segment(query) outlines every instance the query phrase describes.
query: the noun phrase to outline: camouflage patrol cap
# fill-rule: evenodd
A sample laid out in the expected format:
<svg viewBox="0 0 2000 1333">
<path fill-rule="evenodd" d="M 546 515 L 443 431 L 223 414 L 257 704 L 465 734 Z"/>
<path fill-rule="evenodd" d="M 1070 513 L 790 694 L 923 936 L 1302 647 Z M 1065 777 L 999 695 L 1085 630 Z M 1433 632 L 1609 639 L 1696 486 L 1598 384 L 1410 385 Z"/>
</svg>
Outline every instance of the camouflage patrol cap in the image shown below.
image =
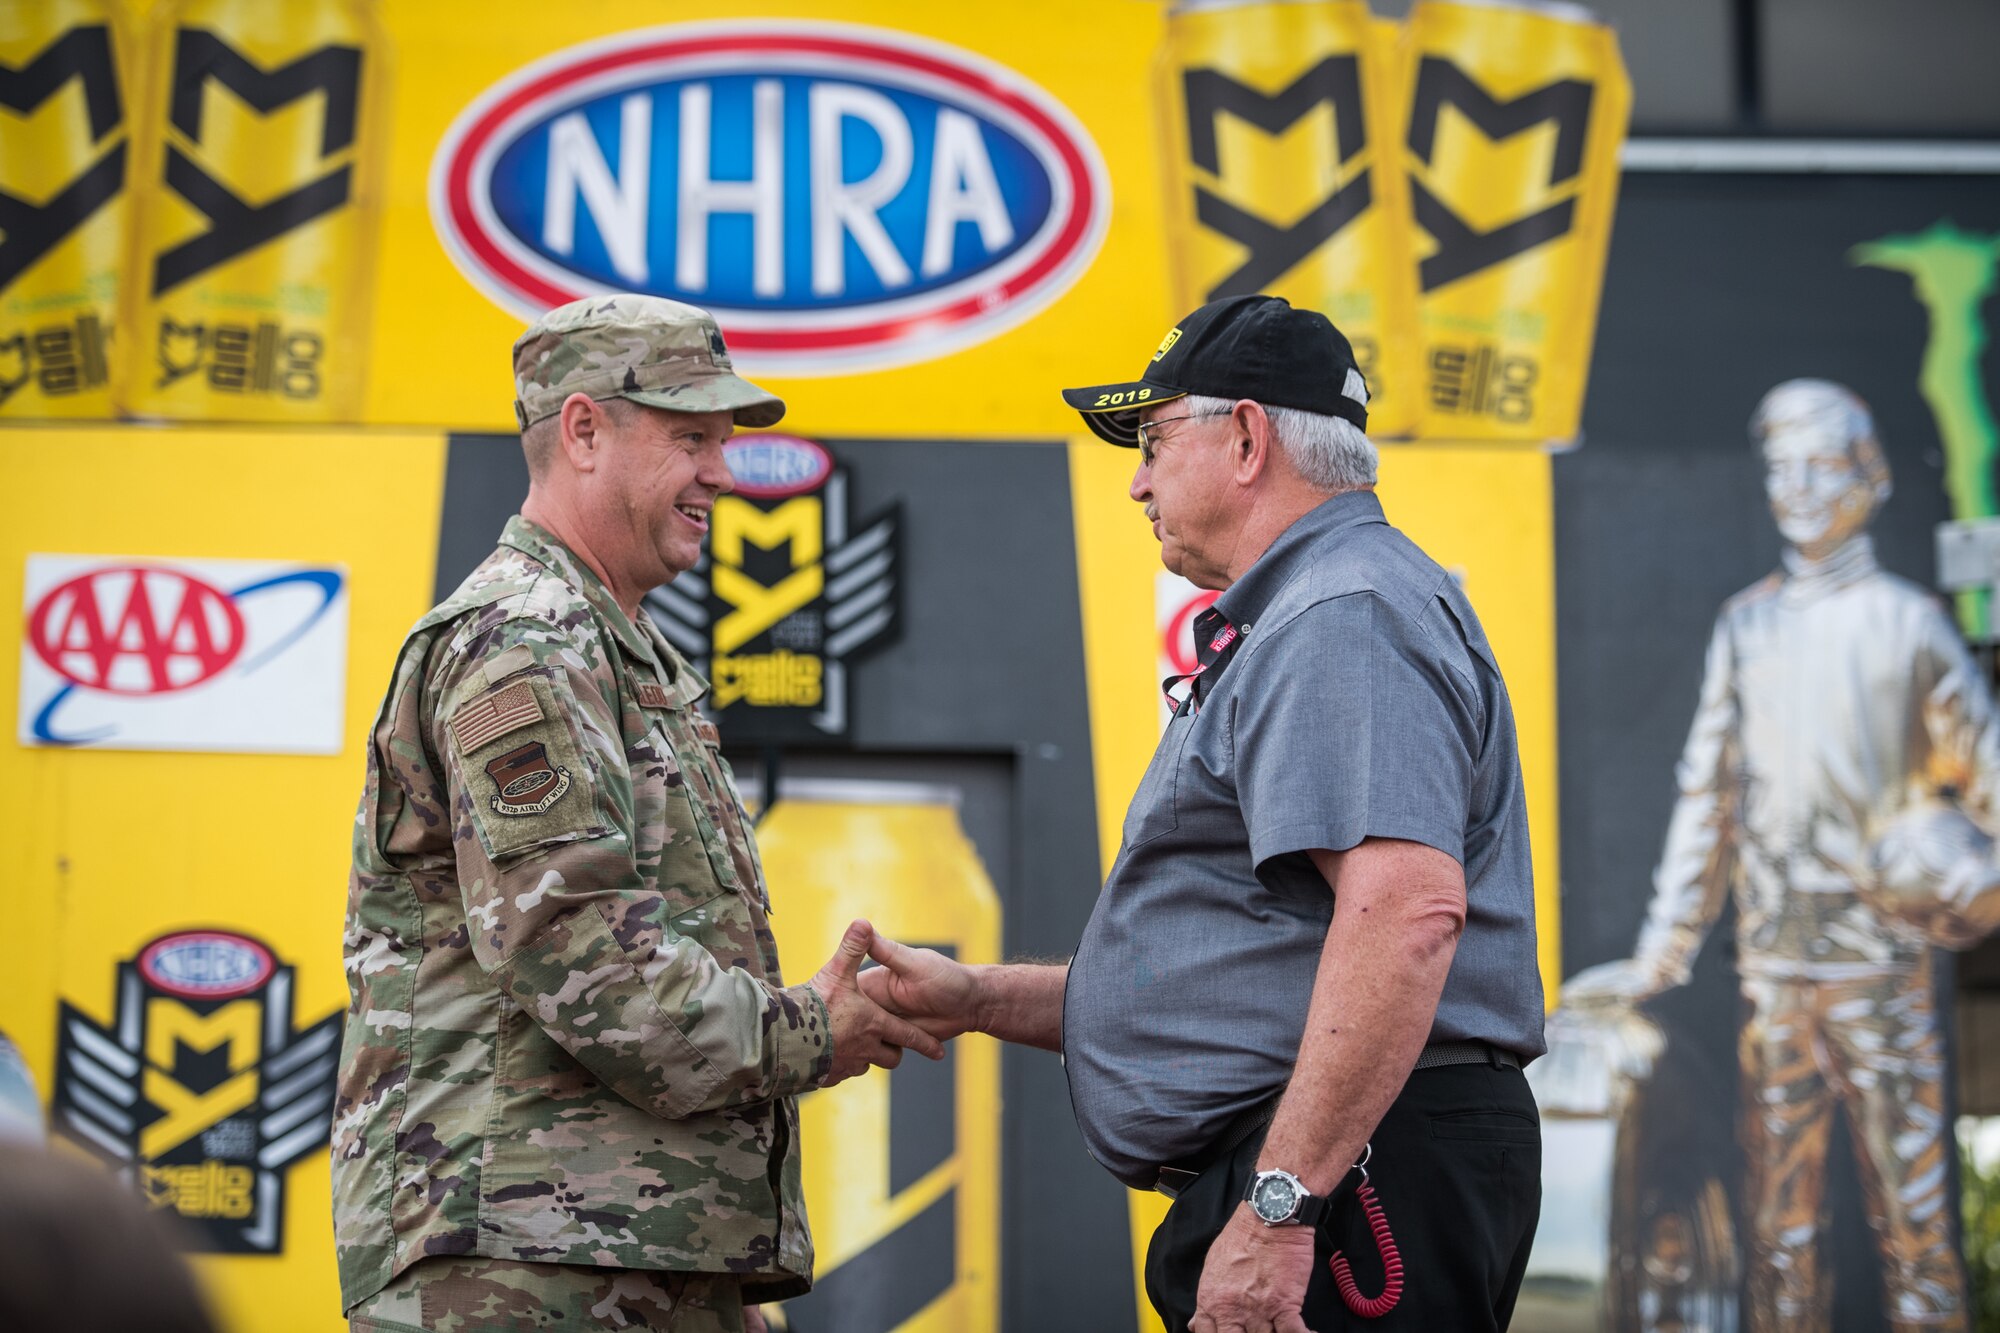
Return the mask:
<svg viewBox="0 0 2000 1333">
<path fill-rule="evenodd" d="M 556 413 L 569 394 L 581 392 L 595 399 L 622 397 L 653 407 L 686 412 L 732 411 L 737 425 L 763 427 L 776 424 L 786 411 L 782 400 L 736 375 L 714 317 L 697 307 L 653 296 L 617 294 L 584 298 L 550 310 L 531 325 L 514 344 L 515 411 L 521 430 Z"/>
</svg>

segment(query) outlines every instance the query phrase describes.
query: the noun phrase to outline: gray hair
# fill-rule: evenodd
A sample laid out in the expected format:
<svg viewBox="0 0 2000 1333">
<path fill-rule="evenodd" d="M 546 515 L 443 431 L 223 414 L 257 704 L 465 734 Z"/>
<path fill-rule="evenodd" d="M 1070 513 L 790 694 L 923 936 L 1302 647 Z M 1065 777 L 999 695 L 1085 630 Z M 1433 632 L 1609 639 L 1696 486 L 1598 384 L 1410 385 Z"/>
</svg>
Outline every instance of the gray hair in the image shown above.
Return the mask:
<svg viewBox="0 0 2000 1333">
<path fill-rule="evenodd" d="M 1363 431 L 1344 418 L 1260 403 L 1272 424 L 1278 444 L 1300 477 L 1312 487 L 1326 491 L 1343 491 L 1373 485 L 1377 478 L 1378 452 Z M 1227 416 L 1239 400 L 1190 394 L 1185 400 L 1189 414 Z"/>
</svg>

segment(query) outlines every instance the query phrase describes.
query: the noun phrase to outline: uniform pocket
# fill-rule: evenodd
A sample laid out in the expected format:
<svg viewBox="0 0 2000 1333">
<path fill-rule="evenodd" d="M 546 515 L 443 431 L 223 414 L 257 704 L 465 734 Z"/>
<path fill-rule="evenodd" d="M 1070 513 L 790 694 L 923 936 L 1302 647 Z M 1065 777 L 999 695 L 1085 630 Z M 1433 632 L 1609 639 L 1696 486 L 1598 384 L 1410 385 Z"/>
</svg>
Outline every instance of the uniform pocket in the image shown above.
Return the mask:
<svg viewBox="0 0 2000 1333">
<path fill-rule="evenodd" d="M 633 783 L 633 845 L 636 870 L 656 887 L 666 903 L 666 915 L 672 919 L 721 895 L 732 887 L 726 856 L 717 857 L 713 832 L 700 807 L 698 794 L 690 790 L 690 775 L 682 765 L 663 722 L 643 713 L 649 725 L 625 751 Z"/>
<path fill-rule="evenodd" d="M 761 976 L 767 971 L 749 901 L 739 892 L 718 886 L 705 901 L 690 907 L 669 909 L 680 911 L 669 923 L 675 934 L 695 942 L 706 950 L 724 967 L 741 967 Z"/>
</svg>

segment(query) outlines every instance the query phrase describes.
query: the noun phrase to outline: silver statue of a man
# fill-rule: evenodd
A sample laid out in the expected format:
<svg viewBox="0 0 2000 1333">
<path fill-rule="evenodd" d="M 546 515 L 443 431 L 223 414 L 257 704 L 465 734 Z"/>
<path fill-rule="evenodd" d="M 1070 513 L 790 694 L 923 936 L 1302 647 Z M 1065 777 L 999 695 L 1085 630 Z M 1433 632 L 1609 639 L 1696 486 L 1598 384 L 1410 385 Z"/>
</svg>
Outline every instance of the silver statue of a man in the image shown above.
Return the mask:
<svg viewBox="0 0 2000 1333">
<path fill-rule="evenodd" d="M 1970 944 L 1999 909 L 1993 851 L 2000 744 L 1989 688 L 1936 596 L 1878 567 L 1866 527 L 1891 492 L 1890 476 L 1866 404 L 1841 385 L 1797 379 L 1771 389 L 1753 416 L 1772 512 L 1786 544 L 1782 568 L 1727 601 L 1716 621 L 1697 709 L 1677 772 L 1679 790 L 1635 956 L 1579 972 L 1562 991 L 1565 1009 L 1624 1005 L 1686 982 L 1701 941 L 1734 890 L 1741 989 L 1752 1012 L 1740 1037 L 1751 1333 L 1804 1333 L 1829 1328 L 1832 1284 L 1817 1263 L 1829 1134 L 1837 1102 L 1844 1105 L 1894 1330 L 1966 1330 L 1965 1281 L 1946 1200 L 1951 1135 L 1944 1114 L 1945 1053 L 1934 1004 L 1931 946 Z"/>
</svg>

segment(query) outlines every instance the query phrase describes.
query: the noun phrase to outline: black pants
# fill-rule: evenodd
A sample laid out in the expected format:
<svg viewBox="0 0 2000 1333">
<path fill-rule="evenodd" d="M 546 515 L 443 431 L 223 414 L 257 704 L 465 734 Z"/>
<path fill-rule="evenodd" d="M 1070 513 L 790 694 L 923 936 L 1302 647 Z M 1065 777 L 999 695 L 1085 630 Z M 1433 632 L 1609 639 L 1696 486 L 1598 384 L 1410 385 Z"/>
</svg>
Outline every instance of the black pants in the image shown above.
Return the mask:
<svg viewBox="0 0 2000 1333">
<path fill-rule="evenodd" d="M 1362 1296 L 1375 1296 L 1383 1289 L 1383 1272 L 1351 1171 L 1318 1229 L 1314 1269 L 1302 1312 L 1313 1333 L 1372 1330 L 1420 1333 L 1498 1333 L 1508 1327 L 1534 1236 L 1540 1208 L 1541 1144 L 1537 1109 L 1522 1073 L 1514 1068 L 1475 1063 L 1415 1071 L 1375 1132 L 1369 1177 L 1404 1263 L 1405 1285 L 1399 1304 L 1382 1318 L 1362 1319 L 1348 1312 L 1327 1265 L 1333 1251 L 1345 1252 Z M 1206 1252 L 1245 1195 L 1264 1136 L 1260 1132 L 1208 1168 L 1177 1198 L 1149 1246 L 1145 1276 L 1149 1297 L 1172 1333 L 1187 1333 Z"/>
</svg>

